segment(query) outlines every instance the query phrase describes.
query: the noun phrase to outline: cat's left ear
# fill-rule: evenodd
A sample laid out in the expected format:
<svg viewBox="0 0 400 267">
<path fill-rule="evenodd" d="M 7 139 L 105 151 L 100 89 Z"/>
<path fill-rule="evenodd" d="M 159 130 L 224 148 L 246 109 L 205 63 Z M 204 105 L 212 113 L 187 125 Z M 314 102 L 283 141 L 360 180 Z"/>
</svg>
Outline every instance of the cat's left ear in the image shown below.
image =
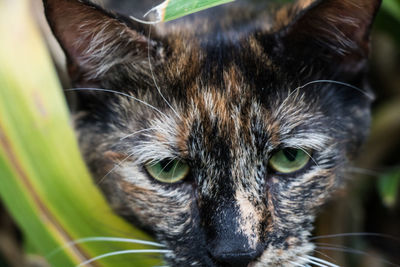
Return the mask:
<svg viewBox="0 0 400 267">
<path fill-rule="evenodd" d="M 106 74 L 116 66 L 125 64 L 124 70 L 128 70 L 137 77 L 148 69 L 148 55 L 155 57 L 161 56 L 159 54 L 162 49 L 162 45 L 158 41 L 148 39 L 148 33 L 149 29 L 148 25 L 141 24 L 109 12 L 105 11 L 100 7 L 85 0 L 43 0 L 46 16 L 50 26 L 55 36 L 66 54 L 69 74 L 73 83 L 92 83 L 101 80 L 102 76 Z"/>
<path fill-rule="evenodd" d="M 369 47 L 370 31 L 373 20 L 381 3 L 381 0 L 317 0 L 301 11 L 297 16 L 278 32 L 277 36 L 287 53 L 305 53 L 299 57 L 303 56 L 308 58 L 314 56 L 331 64 L 345 68 L 353 72 L 359 71 L 365 64 L 365 60 L 369 53 Z"/>
</svg>

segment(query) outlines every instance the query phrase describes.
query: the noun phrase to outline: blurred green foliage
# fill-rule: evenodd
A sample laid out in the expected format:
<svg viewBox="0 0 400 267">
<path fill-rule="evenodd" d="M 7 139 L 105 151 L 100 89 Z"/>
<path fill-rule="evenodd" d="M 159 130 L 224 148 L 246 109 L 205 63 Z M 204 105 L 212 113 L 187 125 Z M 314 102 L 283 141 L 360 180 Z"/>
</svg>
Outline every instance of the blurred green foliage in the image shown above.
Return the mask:
<svg viewBox="0 0 400 267">
<path fill-rule="evenodd" d="M 382 198 L 383 203 L 388 207 L 392 207 L 396 202 L 398 195 L 399 188 L 400 184 L 400 169 L 395 169 L 395 170 L 388 172 L 384 174 L 379 177 L 378 184 L 379 192 Z"/>
</svg>

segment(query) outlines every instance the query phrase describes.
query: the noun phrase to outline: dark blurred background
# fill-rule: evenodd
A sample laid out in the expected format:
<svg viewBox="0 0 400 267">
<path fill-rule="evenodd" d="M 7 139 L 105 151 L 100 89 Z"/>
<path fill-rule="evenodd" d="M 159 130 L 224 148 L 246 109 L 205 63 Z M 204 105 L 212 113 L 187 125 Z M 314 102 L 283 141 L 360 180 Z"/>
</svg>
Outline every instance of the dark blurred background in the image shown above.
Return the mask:
<svg viewBox="0 0 400 267">
<path fill-rule="evenodd" d="M 335 197 L 318 216 L 315 232 L 316 256 L 341 266 L 363 266 L 367 267 L 400 266 L 400 0 L 383 0 L 383 5 L 377 16 L 372 33 L 372 50 L 370 64 L 370 83 L 376 94 L 376 100 L 373 106 L 373 121 L 370 137 L 359 158 L 353 165 L 348 174 L 351 179 L 347 188 Z M 23 238 L 16 227 L 12 225 L 12 220 L 1 211 L 5 208 L 0 205 L 0 235 L 0 266 L 24 266 L 21 254 L 23 250 L 20 244 Z M 42 14 L 41 0 L 31 0 L 39 22 L 47 39 L 62 81 L 67 82 L 63 68 L 64 62 L 63 56 L 56 43 L 52 38 Z M 145 12 L 162 1 L 136 1 L 134 6 L 130 0 L 97 0 L 96 2 L 107 5 L 111 4 L 124 13 L 140 18 Z M 42 259 L 30 256 L 29 266 L 46 266 Z M 291 1 L 274 0 L 274 4 Z"/>
<path fill-rule="evenodd" d="M 372 50 L 370 64 L 370 83 L 376 95 L 376 100 L 373 105 L 373 120 L 370 137 L 359 158 L 349 174 L 353 177 L 348 188 L 340 197 L 328 204 L 325 210 L 320 214 L 317 224 L 316 235 L 324 235 L 344 233 L 361 233 L 354 235 L 319 239 L 314 241 L 321 243 L 321 247 L 332 247 L 328 250 L 319 250 L 345 266 L 400 266 L 400 104 L 400 1 L 383 0 L 383 5 L 378 14 L 372 33 Z"/>
</svg>

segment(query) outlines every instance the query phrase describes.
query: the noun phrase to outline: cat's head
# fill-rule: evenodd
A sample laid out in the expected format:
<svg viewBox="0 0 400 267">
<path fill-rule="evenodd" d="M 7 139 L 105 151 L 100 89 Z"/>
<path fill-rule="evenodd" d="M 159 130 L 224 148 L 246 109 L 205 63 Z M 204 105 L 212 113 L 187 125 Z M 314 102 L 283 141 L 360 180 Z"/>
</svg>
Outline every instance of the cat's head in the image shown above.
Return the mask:
<svg viewBox="0 0 400 267">
<path fill-rule="evenodd" d="M 262 23 L 262 18 L 230 24 L 198 18 L 194 18 L 165 25 L 150 27 L 106 11 L 85 1 L 69 0 L 46 0 L 45 5 L 48 20 L 67 57 L 69 74 L 74 88 L 99 88 L 78 90 L 78 105 L 75 122 L 83 155 L 94 176 L 115 209 L 127 219 L 150 232 L 172 252 L 166 255 L 167 263 L 176 266 L 269 266 L 303 264 L 313 247 L 308 240 L 316 211 L 342 183 L 346 164 L 356 153 L 368 133 L 371 96 L 365 81 L 366 63 L 369 50 L 369 31 L 380 0 L 328 0 L 298 4 L 278 12 L 273 23 Z"/>
</svg>

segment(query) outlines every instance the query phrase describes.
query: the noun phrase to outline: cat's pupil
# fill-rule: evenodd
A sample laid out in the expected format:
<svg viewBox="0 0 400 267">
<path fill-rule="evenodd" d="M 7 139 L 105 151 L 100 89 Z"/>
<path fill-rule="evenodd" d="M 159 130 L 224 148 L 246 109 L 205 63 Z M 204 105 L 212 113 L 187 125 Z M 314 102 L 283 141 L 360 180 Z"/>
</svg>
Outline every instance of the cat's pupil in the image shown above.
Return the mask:
<svg viewBox="0 0 400 267">
<path fill-rule="evenodd" d="M 174 165 L 174 161 L 169 159 L 164 159 L 166 160 L 161 160 L 159 163 L 163 172 L 169 172 L 172 168 Z"/>
<path fill-rule="evenodd" d="M 283 148 L 283 153 L 288 160 L 292 162 L 295 161 L 295 160 L 297 156 L 298 151 L 297 149 L 289 148 L 285 148 L 284 150 Z"/>
</svg>

